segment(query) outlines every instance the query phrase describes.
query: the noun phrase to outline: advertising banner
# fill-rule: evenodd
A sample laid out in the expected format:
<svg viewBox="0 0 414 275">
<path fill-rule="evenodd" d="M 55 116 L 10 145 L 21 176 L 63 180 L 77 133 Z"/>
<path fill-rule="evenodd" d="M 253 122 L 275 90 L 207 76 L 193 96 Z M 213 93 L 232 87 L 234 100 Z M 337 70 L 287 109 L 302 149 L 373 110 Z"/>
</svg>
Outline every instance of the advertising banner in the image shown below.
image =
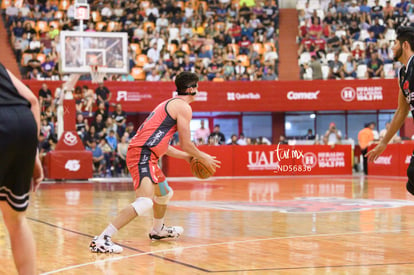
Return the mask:
<svg viewBox="0 0 414 275">
<path fill-rule="evenodd" d="M 261 81 L 245 82 L 241 81 L 213 82 L 203 81 L 199 83 L 199 94 L 192 105 L 193 111 L 235 111 L 239 112 L 268 111 L 307 111 L 330 110 L 364 110 L 395 109 L 397 105 L 398 89 L 394 79 L 371 79 L 367 80 L 341 80 L 289 81 Z M 174 82 L 117 82 L 109 81 L 104 84 L 112 92 L 111 103 L 121 103 L 126 112 L 150 112 L 162 100 L 172 97 L 175 90 Z M 42 84 L 46 82 L 53 95 L 56 88 L 61 85 L 63 81 L 24 81 L 36 95 Z M 94 90 L 97 86 L 86 81 L 79 81 L 76 85 L 87 85 Z"/>
<path fill-rule="evenodd" d="M 345 175 L 352 174 L 352 149 L 350 145 L 337 145 L 333 147 L 324 145 L 303 145 L 299 146 L 279 145 L 259 145 L 237 146 L 206 146 L 199 146 L 199 149 L 217 157 L 222 163 L 215 176 L 274 176 L 297 175 Z M 191 176 L 189 165 L 183 161 L 178 160 L 164 156 L 163 170 L 167 177 L 174 177 Z"/>
<path fill-rule="evenodd" d="M 405 177 L 406 175 L 406 171 L 410 162 L 414 147 L 414 143 L 410 142 L 406 142 L 402 144 L 389 144 L 383 153 L 378 157 L 376 161 L 368 163 L 368 174 L 371 175 L 400 176 Z M 376 145 L 371 145 L 369 150 L 373 149 Z"/>
<path fill-rule="evenodd" d="M 93 177 L 92 168 L 92 152 L 88 151 L 60 151 L 56 150 L 50 152 L 46 155 L 44 160 L 45 176 L 50 179 L 87 179 Z"/>
</svg>

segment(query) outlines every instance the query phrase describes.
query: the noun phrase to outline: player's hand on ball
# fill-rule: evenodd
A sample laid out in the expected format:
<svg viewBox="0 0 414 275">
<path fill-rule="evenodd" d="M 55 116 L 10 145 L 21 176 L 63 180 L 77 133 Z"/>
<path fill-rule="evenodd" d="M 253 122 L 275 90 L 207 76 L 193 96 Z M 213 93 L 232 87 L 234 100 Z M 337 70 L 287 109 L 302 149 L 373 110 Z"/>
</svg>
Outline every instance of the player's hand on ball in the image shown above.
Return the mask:
<svg viewBox="0 0 414 275">
<path fill-rule="evenodd" d="M 216 168 L 220 168 L 221 161 L 217 160 L 215 156 L 212 156 L 208 154 L 204 153 L 203 154 L 203 158 L 199 160 L 214 174 L 216 172 Z"/>
</svg>

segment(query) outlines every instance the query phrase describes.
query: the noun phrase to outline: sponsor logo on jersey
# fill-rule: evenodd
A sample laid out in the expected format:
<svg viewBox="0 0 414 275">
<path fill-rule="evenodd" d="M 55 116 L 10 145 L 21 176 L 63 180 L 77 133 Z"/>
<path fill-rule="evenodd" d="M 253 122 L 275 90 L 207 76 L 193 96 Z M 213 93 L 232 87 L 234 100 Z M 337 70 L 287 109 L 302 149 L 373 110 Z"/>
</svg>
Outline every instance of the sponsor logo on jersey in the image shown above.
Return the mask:
<svg viewBox="0 0 414 275">
<path fill-rule="evenodd" d="M 162 139 L 165 134 L 165 132 L 161 130 L 158 130 L 155 135 L 151 137 L 151 139 L 148 143 L 149 146 L 152 146 L 158 143 Z"/>
<path fill-rule="evenodd" d="M 408 90 L 409 86 L 409 82 L 410 81 L 406 80 L 403 85 L 403 90 L 406 90 L 404 91 Z"/>
<path fill-rule="evenodd" d="M 69 170 L 70 171 L 75 172 L 79 170 L 80 168 L 80 160 L 68 160 L 65 165 L 65 169 Z"/>
<path fill-rule="evenodd" d="M 71 132 L 67 132 L 64 134 L 64 138 L 63 140 L 65 144 L 69 146 L 73 146 L 77 144 L 78 140 L 77 136 L 75 135 Z"/>
<path fill-rule="evenodd" d="M 248 100 L 259 100 L 261 99 L 261 95 L 259 93 L 255 93 L 251 92 L 247 93 L 227 92 L 227 101 L 231 101 Z"/>
<path fill-rule="evenodd" d="M 289 91 L 287 94 L 287 99 L 290 100 L 318 100 L 318 96 L 320 92 L 320 90 L 318 90 L 314 92 L 303 92 Z"/>
</svg>

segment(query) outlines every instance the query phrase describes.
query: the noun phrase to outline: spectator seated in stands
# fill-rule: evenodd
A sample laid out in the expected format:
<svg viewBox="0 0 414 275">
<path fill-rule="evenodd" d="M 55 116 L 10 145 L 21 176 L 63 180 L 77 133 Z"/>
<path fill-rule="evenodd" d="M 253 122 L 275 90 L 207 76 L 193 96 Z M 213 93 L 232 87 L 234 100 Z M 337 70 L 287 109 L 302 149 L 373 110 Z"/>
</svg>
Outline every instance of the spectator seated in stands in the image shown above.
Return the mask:
<svg viewBox="0 0 414 275">
<path fill-rule="evenodd" d="M 97 142 L 94 138 L 92 141 L 91 139 L 90 147 L 86 147 L 88 148 L 86 149 L 92 152 L 93 167 L 93 171 L 95 176 L 103 176 L 104 169 L 105 165 L 105 161 L 103 152 L 101 148 L 102 147 L 97 146 Z"/>
<path fill-rule="evenodd" d="M 367 77 L 372 78 L 384 78 L 383 63 L 378 57 L 378 53 L 377 52 L 373 52 L 375 53 L 372 53 L 370 61 L 368 61 L 367 66 Z"/>
<path fill-rule="evenodd" d="M 52 94 L 46 83 L 43 83 L 41 88 L 38 93 L 39 95 L 39 103 L 41 107 L 42 112 L 43 111 L 48 107 L 52 105 Z"/>
<path fill-rule="evenodd" d="M 370 13 L 371 20 L 373 20 L 377 18 L 382 19 L 384 18 L 383 10 L 383 6 L 381 4 L 380 6 L 379 0 L 375 0 L 375 6 L 374 4 L 371 8 L 371 15 Z"/>
<path fill-rule="evenodd" d="M 264 80 L 277 80 L 277 76 L 276 75 L 271 67 L 267 67 L 269 68 L 266 68 L 266 72 L 261 79 Z"/>
<path fill-rule="evenodd" d="M 380 35 L 384 35 L 386 29 L 384 25 L 379 23 L 379 18 L 375 18 L 374 23 L 368 30 L 368 32 L 370 32 L 374 33 L 374 36 L 376 39 L 380 38 Z M 368 42 L 370 42 L 369 40 Z"/>
<path fill-rule="evenodd" d="M 347 57 L 347 59 L 344 65 L 344 74 L 345 78 L 349 77 L 356 78 L 357 76 L 357 64 L 353 58 L 352 55 L 349 54 Z"/>
<path fill-rule="evenodd" d="M 45 60 L 41 65 L 42 76 L 46 78 L 51 78 L 54 73 L 55 66 L 55 62 L 52 60 L 51 59 L 49 55 L 47 55 Z"/>
<path fill-rule="evenodd" d="M 329 62 L 328 64 L 329 66 L 329 71 L 328 78 L 331 79 L 335 79 L 337 78 L 344 79 L 344 67 L 343 63 L 339 60 L 339 54 L 337 53 L 335 53 L 334 60 Z"/>
</svg>

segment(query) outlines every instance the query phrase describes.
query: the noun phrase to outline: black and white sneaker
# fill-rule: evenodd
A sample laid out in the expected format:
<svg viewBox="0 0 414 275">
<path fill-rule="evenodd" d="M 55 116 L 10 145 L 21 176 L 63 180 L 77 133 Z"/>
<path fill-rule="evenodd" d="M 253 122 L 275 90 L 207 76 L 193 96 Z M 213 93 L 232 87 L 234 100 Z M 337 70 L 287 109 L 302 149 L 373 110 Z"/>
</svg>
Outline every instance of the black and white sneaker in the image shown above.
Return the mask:
<svg viewBox="0 0 414 275">
<path fill-rule="evenodd" d="M 96 253 L 120 253 L 124 250 L 123 249 L 122 247 L 113 243 L 110 236 L 105 235 L 103 239 L 100 239 L 96 236 L 94 237 L 89 246 L 91 252 Z"/>
</svg>

